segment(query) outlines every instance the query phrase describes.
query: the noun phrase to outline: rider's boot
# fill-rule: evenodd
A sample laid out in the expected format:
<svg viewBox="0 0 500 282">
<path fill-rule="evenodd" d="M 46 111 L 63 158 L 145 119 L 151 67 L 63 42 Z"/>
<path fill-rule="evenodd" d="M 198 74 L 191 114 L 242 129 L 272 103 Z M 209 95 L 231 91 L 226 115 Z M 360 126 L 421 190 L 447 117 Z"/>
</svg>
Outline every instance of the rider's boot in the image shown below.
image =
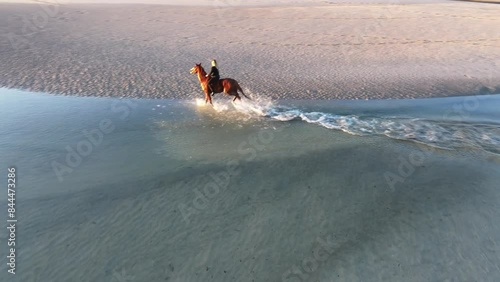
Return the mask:
<svg viewBox="0 0 500 282">
<path fill-rule="evenodd" d="M 211 85 L 209 83 L 208 86 L 210 92 L 209 95 L 213 96 L 215 94 L 213 90 Z"/>
</svg>

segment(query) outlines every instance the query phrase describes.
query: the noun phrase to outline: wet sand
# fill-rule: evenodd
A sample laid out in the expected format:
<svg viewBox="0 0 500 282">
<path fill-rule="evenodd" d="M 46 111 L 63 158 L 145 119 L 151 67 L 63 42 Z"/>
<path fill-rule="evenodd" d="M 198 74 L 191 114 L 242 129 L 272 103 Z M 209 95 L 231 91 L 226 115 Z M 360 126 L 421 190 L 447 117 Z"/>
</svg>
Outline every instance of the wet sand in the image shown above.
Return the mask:
<svg viewBox="0 0 500 282">
<path fill-rule="evenodd" d="M 236 78 L 244 89 L 274 98 L 317 99 L 355 99 L 436 97 L 496 93 L 500 93 L 500 5 L 455 1 L 426 1 L 419 4 L 409 1 L 381 1 L 374 3 L 367 1 L 297 1 L 293 3 L 262 6 L 265 1 L 259 6 L 216 5 L 194 6 L 181 6 L 146 4 L 76 4 L 52 5 L 0 3 L 0 86 L 69 95 L 127 97 L 170 98 L 191 98 L 202 96 L 196 77 L 189 74 L 189 70 L 196 62 L 208 67 L 210 58 L 218 59 L 222 77 Z M 200 0 L 198 4 L 207 4 Z"/>
</svg>

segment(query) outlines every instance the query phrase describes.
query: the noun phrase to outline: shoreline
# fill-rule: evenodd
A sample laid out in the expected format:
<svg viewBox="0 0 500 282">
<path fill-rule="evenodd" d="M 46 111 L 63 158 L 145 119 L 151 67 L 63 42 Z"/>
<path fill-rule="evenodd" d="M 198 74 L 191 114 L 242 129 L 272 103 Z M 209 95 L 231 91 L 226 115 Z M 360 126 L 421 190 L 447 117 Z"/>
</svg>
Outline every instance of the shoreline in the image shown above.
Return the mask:
<svg viewBox="0 0 500 282">
<path fill-rule="evenodd" d="M 316 102 L 320 102 L 322 101 L 328 103 L 332 102 L 344 104 L 357 103 L 377 103 L 386 102 L 405 103 L 405 102 L 430 100 L 435 101 L 443 101 L 460 98 L 485 99 L 496 96 L 500 96 L 500 92 L 488 93 L 477 93 L 468 95 L 420 97 L 414 98 L 395 98 L 367 99 L 355 98 L 351 99 L 347 98 L 331 99 L 312 99 L 307 97 L 301 98 L 277 98 L 267 99 L 270 97 L 258 96 L 258 98 L 274 102 L 295 103 L 304 103 L 307 105 L 317 105 Z M 22 94 L 41 95 L 59 97 L 89 98 L 106 99 L 113 99 L 161 101 L 184 102 L 197 103 L 197 100 L 205 102 L 202 95 L 196 96 L 191 96 L 182 98 L 168 97 L 158 98 L 152 97 L 118 96 L 81 95 L 77 94 L 52 93 L 15 88 L 11 88 L 0 86 L 0 96 L 3 91 L 9 92 L 14 91 Z M 215 97 L 214 103 L 219 101 L 223 104 L 232 103 L 232 97 L 230 97 L 225 94 L 217 93 Z M 201 106 L 211 106 L 208 104 L 204 104 Z M 245 102 L 247 100 L 242 97 Z"/>
<path fill-rule="evenodd" d="M 281 97 L 276 98 L 268 97 L 258 94 L 261 98 L 263 97 L 272 99 L 274 101 L 303 101 L 307 102 L 320 101 L 354 102 L 358 101 L 361 102 L 365 101 L 366 102 L 398 101 L 426 100 L 429 99 L 434 100 L 452 98 L 485 97 L 500 95 L 500 92 L 495 92 L 493 90 L 481 92 L 461 95 L 430 96 L 412 97 L 365 98 L 360 98 L 356 97 L 352 98 L 324 98 L 296 97 L 293 98 Z M 94 95 L 90 94 L 86 95 L 81 93 L 79 94 L 36 91 L 28 89 L 16 88 L 11 88 L 3 86 L 0 86 L 0 93 L 2 90 L 11 91 L 16 91 L 38 95 L 44 95 L 65 97 L 88 98 L 122 99 L 159 100 L 186 101 L 193 101 L 193 99 L 197 99 L 204 100 L 202 91 L 200 93 L 183 97 L 153 97 L 143 96 L 141 97 L 132 95 L 126 96 Z M 219 101 L 225 102 L 233 100 L 232 98 L 223 93 L 216 93 L 214 102 Z M 242 99 L 246 99 L 243 96 Z"/>
<path fill-rule="evenodd" d="M 390 9 L 381 4 L 307 6 L 235 7 L 223 8 L 233 16 L 229 18 L 220 9 L 207 7 L 122 4 L 105 5 L 87 4 L 62 5 L 39 27 L 28 27 L 22 20 L 44 12 L 38 5 L 12 4 L 0 3 L 0 35 L 0 47 L 5 52 L 0 52 L 0 87 L 4 87 L 63 95 L 148 98 L 188 98 L 203 97 L 197 78 L 188 72 L 195 63 L 201 63 L 208 69 L 210 58 L 217 58 L 222 77 L 230 77 L 239 81 L 244 90 L 277 99 L 408 99 L 500 93 L 500 31 L 494 27 L 499 21 L 500 6 L 490 5 L 486 11 L 483 4 L 468 2 L 425 3 L 427 4 L 390 4 Z M 12 46 L 12 37 L 21 45 Z M 439 12 L 446 7 L 449 11 Z"/>
</svg>

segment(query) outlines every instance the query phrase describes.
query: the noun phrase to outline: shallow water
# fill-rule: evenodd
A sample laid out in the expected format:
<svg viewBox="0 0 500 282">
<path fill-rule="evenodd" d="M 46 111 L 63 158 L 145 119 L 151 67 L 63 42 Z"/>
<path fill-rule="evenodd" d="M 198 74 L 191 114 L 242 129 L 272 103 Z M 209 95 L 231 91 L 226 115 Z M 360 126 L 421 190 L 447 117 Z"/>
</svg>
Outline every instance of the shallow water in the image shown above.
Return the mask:
<svg viewBox="0 0 500 282">
<path fill-rule="evenodd" d="M 3 167 L 15 165 L 18 171 L 18 269 L 14 280 L 6 274 L 6 265 L 2 263 L 0 281 L 444 281 L 498 281 L 500 258 L 499 196 L 500 164 L 500 95 L 417 100 L 362 101 L 272 101 L 253 93 L 253 100 L 229 104 L 226 97 L 216 96 L 214 109 L 200 101 L 115 99 L 67 97 L 0 89 L 0 154 Z M 6 211 L 6 194 L 2 193 L 0 207 Z"/>
</svg>

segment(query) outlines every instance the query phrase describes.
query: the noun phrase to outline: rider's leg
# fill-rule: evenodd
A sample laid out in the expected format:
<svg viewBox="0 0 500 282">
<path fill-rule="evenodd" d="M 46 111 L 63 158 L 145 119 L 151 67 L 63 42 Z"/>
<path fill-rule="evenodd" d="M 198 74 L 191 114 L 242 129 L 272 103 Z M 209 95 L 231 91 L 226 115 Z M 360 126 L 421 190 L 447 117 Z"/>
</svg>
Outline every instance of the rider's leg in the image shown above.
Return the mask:
<svg viewBox="0 0 500 282">
<path fill-rule="evenodd" d="M 214 77 L 210 78 L 208 82 L 208 86 L 210 93 L 210 95 L 214 96 L 213 95 L 215 94 L 213 88 L 213 82 L 214 78 L 212 78 Z"/>
<path fill-rule="evenodd" d="M 220 79 L 216 77 L 213 78 L 212 86 L 213 84 L 216 89 L 218 88 L 220 89 L 218 90 L 223 92 L 223 88 L 221 88 L 220 81 Z M 215 92 L 214 90 L 212 97 L 215 93 Z"/>
</svg>

